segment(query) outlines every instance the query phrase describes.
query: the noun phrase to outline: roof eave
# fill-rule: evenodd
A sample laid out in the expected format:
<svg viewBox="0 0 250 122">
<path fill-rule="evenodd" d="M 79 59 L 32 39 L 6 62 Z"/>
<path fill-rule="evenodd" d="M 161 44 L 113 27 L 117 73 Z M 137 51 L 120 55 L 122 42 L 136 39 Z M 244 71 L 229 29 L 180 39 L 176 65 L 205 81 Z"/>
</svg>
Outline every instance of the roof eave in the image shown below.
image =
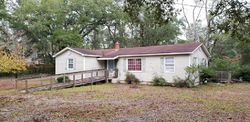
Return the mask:
<svg viewBox="0 0 250 122">
<path fill-rule="evenodd" d="M 206 55 L 207 55 L 208 58 L 211 58 L 211 55 L 208 50 L 202 42 L 195 50 L 194 49 L 192 53 L 193 53 L 198 49 L 201 47 Z"/>
<path fill-rule="evenodd" d="M 144 56 L 155 56 L 170 55 L 189 55 L 193 53 L 191 52 L 180 52 L 178 53 L 161 53 L 147 54 L 140 54 L 126 55 L 119 55 L 114 57 L 108 58 L 103 58 L 101 57 L 97 59 L 100 60 L 112 60 L 123 57 L 135 57 L 139 56 L 137 57 L 141 56 L 139 57 Z"/>
<path fill-rule="evenodd" d="M 82 56 L 93 57 L 102 57 L 99 55 L 92 55 L 84 54 L 78 51 L 68 47 L 65 48 L 54 55 L 53 54 L 53 58 L 54 58 L 68 50 L 69 50 L 78 54 Z"/>
</svg>

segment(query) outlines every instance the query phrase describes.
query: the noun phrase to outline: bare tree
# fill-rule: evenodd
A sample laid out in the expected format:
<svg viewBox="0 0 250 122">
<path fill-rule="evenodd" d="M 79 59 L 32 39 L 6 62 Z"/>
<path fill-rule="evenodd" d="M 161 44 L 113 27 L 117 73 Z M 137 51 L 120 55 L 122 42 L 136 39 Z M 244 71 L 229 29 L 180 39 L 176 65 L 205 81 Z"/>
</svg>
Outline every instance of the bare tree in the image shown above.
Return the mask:
<svg viewBox="0 0 250 122">
<path fill-rule="evenodd" d="M 184 3 L 184 0 L 182 0 L 182 9 L 184 17 L 184 19 L 187 25 L 188 29 L 188 31 L 192 31 L 191 32 L 187 32 L 192 35 L 191 40 L 198 42 L 203 42 L 210 52 L 212 52 L 212 50 L 216 42 L 217 41 L 212 38 L 213 36 L 214 26 L 216 14 L 212 16 L 209 11 L 213 11 L 215 9 L 216 5 L 219 1 L 220 0 L 194 0 L 195 5 L 191 5 L 187 4 L 192 7 L 192 22 L 189 21 L 187 17 L 187 13 L 185 11 L 185 6 L 188 5 Z M 206 24 L 204 27 L 198 27 L 202 25 L 200 25 L 201 13 L 203 13 L 204 11 Z M 205 36 L 201 38 L 203 39 L 201 40 L 200 38 L 203 34 Z M 199 29 L 203 28 L 202 29 L 202 30 Z"/>
<path fill-rule="evenodd" d="M 192 22 L 189 22 L 188 18 L 187 17 L 187 13 L 186 15 L 185 8 L 186 4 L 184 4 L 184 0 L 182 0 L 182 9 L 184 17 L 189 29 L 192 30 L 192 40 L 199 42 L 200 42 L 199 35 L 197 28 L 198 27 L 196 27 L 200 17 L 202 9 L 204 8 L 204 4 L 205 4 L 204 0 L 194 0 L 195 4 L 196 5 L 190 5 L 193 7 L 192 10 Z M 195 13 L 198 11 L 198 14 Z"/>
<path fill-rule="evenodd" d="M 212 50 L 215 44 L 216 44 L 216 40 L 212 39 L 212 35 L 213 37 L 212 32 L 214 31 L 213 27 L 215 20 L 214 20 L 216 15 L 212 15 L 208 12 L 211 11 L 213 11 L 214 10 L 216 5 L 219 1 L 220 0 L 210 0 L 210 4 L 208 1 L 209 0 L 205 0 L 205 6 L 206 22 L 206 32 L 205 36 L 204 43 L 209 50 L 209 52 L 212 52 Z"/>
</svg>

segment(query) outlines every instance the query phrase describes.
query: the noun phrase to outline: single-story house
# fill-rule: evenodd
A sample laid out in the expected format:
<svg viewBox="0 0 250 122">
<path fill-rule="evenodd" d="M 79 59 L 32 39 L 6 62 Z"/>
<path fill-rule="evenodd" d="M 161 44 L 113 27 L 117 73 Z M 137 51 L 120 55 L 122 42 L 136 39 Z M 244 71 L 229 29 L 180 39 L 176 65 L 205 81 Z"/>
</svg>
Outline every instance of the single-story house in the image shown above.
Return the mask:
<svg viewBox="0 0 250 122">
<path fill-rule="evenodd" d="M 155 75 L 164 77 L 168 82 L 174 82 L 174 77 L 185 78 L 186 76 L 185 67 L 190 66 L 193 64 L 202 64 L 207 66 L 210 55 L 208 51 L 205 46 L 201 43 L 196 43 L 178 44 L 168 45 L 150 46 L 144 47 L 124 48 L 120 48 L 120 44 L 117 42 L 113 49 L 101 49 L 95 50 L 79 48 L 73 48 L 67 47 L 62 50 L 54 55 L 55 59 L 55 70 L 56 74 L 61 74 L 65 73 L 81 71 L 99 69 L 107 69 L 112 75 L 116 70 L 118 75 L 116 78 L 112 78 L 113 82 L 117 81 L 121 82 L 125 80 L 127 72 L 133 73 L 142 83 L 150 83 Z"/>
</svg>

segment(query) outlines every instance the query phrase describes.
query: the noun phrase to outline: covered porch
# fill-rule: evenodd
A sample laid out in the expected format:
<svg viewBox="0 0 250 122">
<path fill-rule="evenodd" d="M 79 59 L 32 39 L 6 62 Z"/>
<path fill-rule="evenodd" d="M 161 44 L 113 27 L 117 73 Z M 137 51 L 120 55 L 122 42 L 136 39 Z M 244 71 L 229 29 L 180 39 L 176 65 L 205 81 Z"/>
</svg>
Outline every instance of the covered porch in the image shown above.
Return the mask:
<svg viewBox="0 0 250 122">
<path fill-rule="evenodd" d="M 117 65 L 118 59 L 110 59 L 108 60 L 98 60 L 100 61 L 104 61 L 105 63 L 105 68 L 108 72 L 108 78 L 111 79 L 118 78 L 118 72 Z"/>
</svg>

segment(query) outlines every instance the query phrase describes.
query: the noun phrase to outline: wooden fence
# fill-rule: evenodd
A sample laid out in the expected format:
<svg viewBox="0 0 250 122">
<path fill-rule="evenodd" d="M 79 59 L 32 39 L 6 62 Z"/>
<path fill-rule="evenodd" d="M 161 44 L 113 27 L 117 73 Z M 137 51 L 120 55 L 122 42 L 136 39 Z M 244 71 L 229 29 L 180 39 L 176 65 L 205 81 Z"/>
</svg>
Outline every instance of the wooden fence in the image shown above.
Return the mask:
<svg viewBox="0 0 250 122">
<path fill-rule="evenodd" d="M 230 71 L 217 71 L 216 73 L 216 77 L 217 81 L 222 82 L 226 82 L 224 83 L 228 82 L 231 82 L 232 80 L 232 75 Z"/>
</svg>

